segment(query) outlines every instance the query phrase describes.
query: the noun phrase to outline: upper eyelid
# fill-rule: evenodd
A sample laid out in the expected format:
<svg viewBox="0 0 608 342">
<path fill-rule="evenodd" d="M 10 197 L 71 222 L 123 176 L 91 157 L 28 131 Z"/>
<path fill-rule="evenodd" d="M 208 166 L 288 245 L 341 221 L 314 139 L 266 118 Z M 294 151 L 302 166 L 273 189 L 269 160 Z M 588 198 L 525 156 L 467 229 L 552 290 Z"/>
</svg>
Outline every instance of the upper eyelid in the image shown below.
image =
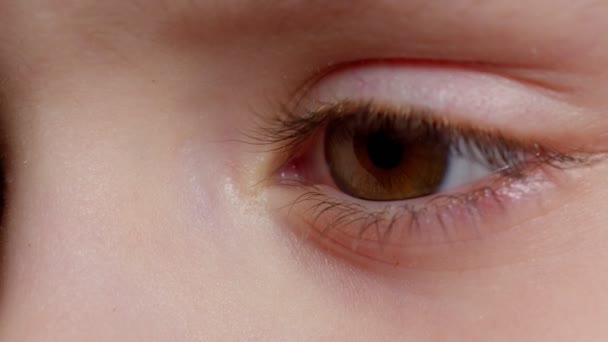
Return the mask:
<svg viewBox="0 0 608 342">
<path fill-rule="evenodd" d="M 376 113 L 389 113 L 396 116 L 406 116 L 410 120 L 418 120 L 422 124 L 429 126 L 443 127 L 447 129 L 457 129 L 459 134 L 469 136 L 480 136 L 485 135 L 492 136 L 510 145 L 522 147 L 527 145 L 532 148 L 541 149 L 540 145 L 535 141 L 524 137 L 519 138 L 502 134 L 498 129 L 476 125 L 472 122 L 463 120 L 451 120 L 438 116 L 431 110 L 423 107 L 407 106 L 408 105 L 398 106 L 392 104 L 370 100 L 345 100 L 332 103 L 322 103 L 315 109 L 304 110 L 304 116 L 287 108 L 269 120 L 265 120 L 259 127 L 261 133 L 255 138 L 262 144 L 274 146 L 276 150 L 284 150 L 297 148 L 301 144 L 305 142 L 308 138 L 329 121 L 338 117 L 351 115 L 358 112 L 364 112 L 369 114 L 372 121 Z M 545 150 L 551 150 L 546 146 Z"/>
<path fill-rule="evenodd" d="M 325 115 L 321 115 L 323 106 L 330 106 L 337 102 L 330 99 L 325 103 L 315 92 L 323 93 L 321 86 L 335 77 L 352 77 L 353 72 L 367 72 L 369 65 L 363 63 L 356 66 L 354 71 L 350 66 L 342 69 L 318 75 L 313 79 L 292 98 L 278 106 L 279 110 L 273 113 L 260 114 L 253 131 L 247 134 L 248 142 L 265 146 L 266 151 L 285 152 L 284 157 L 277 158 L 274 164 L 269 167 L 271 172 L 281 167 L 281 163 L 286 162 L 295 152 L 300 145 L 306 142 L 308 135 L 313 133 L 327 119 Z M 440 110 L 436 111 L 433 103 L 425 104 L 419 108 L 428 107 L 429 115 L 443 116 L 451 123 L 473 127 L 477 130 L 498 131 L 502 132 L 512 140 L 529 145 L 540 143 L 548 150 L 552 150 L 576 156 L 580 160 L 603 160 L 604 147 L 596 144 L 589 148 L 579 135 L 570 136 L 562 134 L 551 129 L 541 131 L 537 129 L 521 132 L 521 127 L 515 127 L 494 122 L 494 118 L 481 122 L 475 117 L 470 117 L 468 112 L 463 109 L 453 112 L 448 115 Z M 438 78 L 449 77 L 452 70 L 440 69 L 431 71 L 432 76 Z M 384 102 L 394 107 L 405 106 L 408 100 L 400 99 L 392 99 Z M 371 96 L 366 97 L 355 95 L 348 100 L 383 102 Z M 546 109 L 543 115 L 552 114 L 559 116 L 571 108 L 567 106 L 556 111 Z M 569 125 L 561 128 L 578 134 L 577 130 Z M 486 112 L 483 107 L 476 110 L 476 116 Z M 302 134 L 302 130 L 308 130 L 307 136 Z M 461 74 L 468 75 L 466 71 L 459 70 Z M 503 112 L 496 112 L 496 116 L 501 116 Z M 390 66 L 381 65 L 380 68 L 389 68 Z M 489 82 L 495 82 L 494 78 L 490 77 Z M 294 129 L 294 123 L 298 123 L 298 127 Z M 455 92 L 462 91 L 456 88 Z M 418 72 L 410 70 L 407 72 Z M 399 67 L 396 72 L 402 69 Z M 608 151 L 608 146 L 604 149 Z"/>
<path fill-rule="evenodd" d="M 467 60 L 461 61 L 450 61 L 400 58 L 377 58 L 351 61 L 340 63 L 332 63 L 299 82 L 289 93 L 289 100 L 287 104 L 291 107 L 297 107 L 311 91 L 324 79 L 333 77 L 334 75 L 359 69 L 381 67 L 410 68 L 439 69 L 448 72 L 463 72 L 489 76 L 509 82 L 515 82 L 530 88 L 530 90 L 541 92 L 545 96 L 551 97 L 558 101 L 565 101 L 568 95 L 577 92 L 577 87 L 572 86 L 571 78 L 564 77 L 564 72 L 559 72 L 552 69 L 540 69 L 536 67 L 527 67 L 519 65 L 509 65 Z"/>
<path fill-rule="evenodd" d="M 608 141 L 601 145 L 590 139 L 601 134 L 600 126 L 588 124 L 598 118 L 598 114 L 590 109 L 581 107 L 548 90 L 544 91 L 524 82 L 477 70 L 462 69 L 424 64 L 420 65 L 372 63 L 356 63 L 341 67 L 335 67 L 330 71 L 317 76 L 313 81 L 309 82 L 283 105 L 282 112 L 291 111 L 303 116 L 309 107 L 317 107 L 324 102 L 334 102 L 344 99 L 372 99 L 396 104 L 407 103 L 426 107 L 443 116 L 450 116 L 456 120 L 472 122 L 480 126 L 502 129 L 517 135 L 547 142 L 547 145 L 555 144 L 564 149 L 568 148 L 573 151 L 596 149 L 598 153 L 603 150 L 608 151 Z M 401 87 L 399 96 L 393 95 L 396 87 Z M 525 125 L 517 124 L 525 117 Z M 563 145 L 565 141 L 569 142 L 568 146 Z"/>
</svg>

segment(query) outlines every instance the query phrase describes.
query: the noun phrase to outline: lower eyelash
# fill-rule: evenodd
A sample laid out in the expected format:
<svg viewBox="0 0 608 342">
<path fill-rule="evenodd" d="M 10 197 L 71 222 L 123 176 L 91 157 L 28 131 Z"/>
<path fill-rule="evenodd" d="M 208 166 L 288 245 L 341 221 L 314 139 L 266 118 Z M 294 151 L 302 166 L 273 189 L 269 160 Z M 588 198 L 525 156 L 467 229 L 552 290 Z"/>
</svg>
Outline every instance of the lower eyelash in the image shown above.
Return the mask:
<svg viewBox="0 0 608 342">
<path fill-rule="evenodd" d="M 361 206 L 354 203 L 327 196 L 320 190 L 307 192 L 289 205 L 293 206 L 306 202 L 310 205 L 306 212 L 314 218 L 308 222 L 312 227 L 316 227 L 323 222 L 318 229 L 322 236 L 326 236 L 332 231 L 337 230 L 344 233 L 343 227 L 356 227 L 349 237 L 359 240 L 368 240 L 387 244 L 391 243 L 390 238 L 393 232 L 400 227 L 405 229 L 409 233 L 420 230 L 421 222 L 436 221 L 442 228 L 443 232 L 447 232 L 447 221 L 451 219 L 445 215 L 453 215 L 456 208 L 466 208 L 467 213 L 478 222 L 479 211 L 475 206 L 477 201 L 481 198 L 492 200 L 497 207 L 503 208 L 495 190 L 488 187 L 469 194 L 457 194 L 436 196 L 430 201 L 419 207 L 409 205 L 395 206 L 387 206 L 381 210 L 371 212 Z M 328 221 L 324 219 L 326 215 L 331 212 L 337 213 Z M 373 230 L 375 236 L 371 237 L 368 233 Z M 407 246 L 407 242 L 401 245 Z"/>
<path fill-rule="evenodd" d="M 555 184 L 550 170 L 542 165 L 535 165 L 529 167 L 523 174 L 511 175 L 505 171 L 496 175 L 494 182 L 469 192 L 437 195 L 417 203 L 383 204 L 371 211 L 366 205 L 350 200 L 339 199 L 330 195 L 321 187 L 293 181 L 282 182 L 282 186 L 293 186 L 304 192 L 285 207 L 290 215 L 299 208 L 299 212 L 305 225 L 305 235 L 330 245 L 333 250 L 337 246 L 343 253 L 354 254 L 360 257 L 391 264 L 400 263 L 398 259 L 385 252 L 389 249 L 406 249 L 414 247 L 461 242 L 479 239 L 492 232 L 484 231 L 485 221 L 500 217 L 508 227 L 509 200 L 525 196 L 524 192 Z"/>
</svg>

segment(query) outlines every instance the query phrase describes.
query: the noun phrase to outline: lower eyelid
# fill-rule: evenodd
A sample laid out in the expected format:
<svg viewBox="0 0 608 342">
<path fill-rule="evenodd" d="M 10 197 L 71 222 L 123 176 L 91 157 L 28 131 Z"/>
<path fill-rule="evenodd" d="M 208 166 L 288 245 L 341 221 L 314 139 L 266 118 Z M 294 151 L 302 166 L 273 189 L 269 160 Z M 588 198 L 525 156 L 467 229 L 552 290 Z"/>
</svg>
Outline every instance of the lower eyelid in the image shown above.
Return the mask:
<svg viewBox="0 0 608 342">
<path fill-rule="evenodd" d="M 495 176 L 495 182 L 490 182 L 469 192 L 435 196 L 425 199 L 400 203 L 376 203 L 347 198 L 335 190 L 328 187 L 311 186 L 299 183 L 295 186 L 287 182 L 276 187 L 284 196 L 291 197 L 291 201 L 279 211 L 283 223 L 331 252 L 342 256 L 349 260 L 371 261 L 394 265 L 411 266 L 415 256 L 426 255 L 424 263 L 430 260 L 427 254 L 434 249 L 443 249 L 463 243 L 486 240 L 541 213 L 545 213 L 558 206 L 562 196 L 553 196 L 568 180 L 561 170 L 540 167 L 528 172 L 522 177 Z"/>
</svg>

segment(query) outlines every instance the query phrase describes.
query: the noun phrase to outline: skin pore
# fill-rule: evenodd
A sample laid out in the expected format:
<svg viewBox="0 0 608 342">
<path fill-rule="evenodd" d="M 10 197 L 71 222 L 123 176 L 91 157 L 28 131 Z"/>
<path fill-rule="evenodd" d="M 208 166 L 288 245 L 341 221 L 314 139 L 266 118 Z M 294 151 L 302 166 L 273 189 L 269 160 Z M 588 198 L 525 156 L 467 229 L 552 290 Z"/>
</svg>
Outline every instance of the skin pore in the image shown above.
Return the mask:
<svg viewBox="0 0 608 342">
<path fill-rule="evenodd" d="M 298 232 L 293 218 L 306 215 L 305 209 L 284 221 L 280 210 L 299 194 L 264 182 L 277 167 L 277 152 L 248 142 L 243 133 L 255 131 L 258 119 L 270 119 L 305 88 L 315 97 L 367 95 L 393 101 L 404 100 L 455 112 L 454 117 L 538 140 L 562 151 L 597 156 L 608 150 L 608 37 L 608 4 L 604 1 L 359 0 L 355 1 L 163 0 L 11 0 L 0 3 L 0 137 L 5 184 L 0 253 L 0 341 L 545 341 L 599 341 L 608 337 L 608 257 L 607 164 L 603 159 L 558 173 L 561 181 L 547 193 L 518 204 L 493 221 L 508 222 L 495 234 L 453 246 L 419 246 L 402 256 L 404 268 L 358 261 Z M 394 89 L 411 88 L 405 95 Z"/>
</svg>

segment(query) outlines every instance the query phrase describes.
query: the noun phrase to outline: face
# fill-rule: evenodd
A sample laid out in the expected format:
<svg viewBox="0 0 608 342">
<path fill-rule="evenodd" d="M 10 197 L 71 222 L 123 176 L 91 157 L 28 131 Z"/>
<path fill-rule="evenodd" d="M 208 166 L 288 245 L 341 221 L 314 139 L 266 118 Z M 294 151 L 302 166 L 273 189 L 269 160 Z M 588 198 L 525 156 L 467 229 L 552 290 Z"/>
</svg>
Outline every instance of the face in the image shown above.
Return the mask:
<svg viewBox="0 0 608 342">
<path fill-rule="evenodd" d="M 211 341 L 215 340 L 510 341 L 599 341 L 608 337 L 608 234 L 607 228 L 608 74 L 608 4 L 601 1 L 435 1 L 411 0 L 303 1 L 19 0 L 0 3 L 0 135 L 4 192 L 1 238 L 0 341 Z"/>
</svg>

